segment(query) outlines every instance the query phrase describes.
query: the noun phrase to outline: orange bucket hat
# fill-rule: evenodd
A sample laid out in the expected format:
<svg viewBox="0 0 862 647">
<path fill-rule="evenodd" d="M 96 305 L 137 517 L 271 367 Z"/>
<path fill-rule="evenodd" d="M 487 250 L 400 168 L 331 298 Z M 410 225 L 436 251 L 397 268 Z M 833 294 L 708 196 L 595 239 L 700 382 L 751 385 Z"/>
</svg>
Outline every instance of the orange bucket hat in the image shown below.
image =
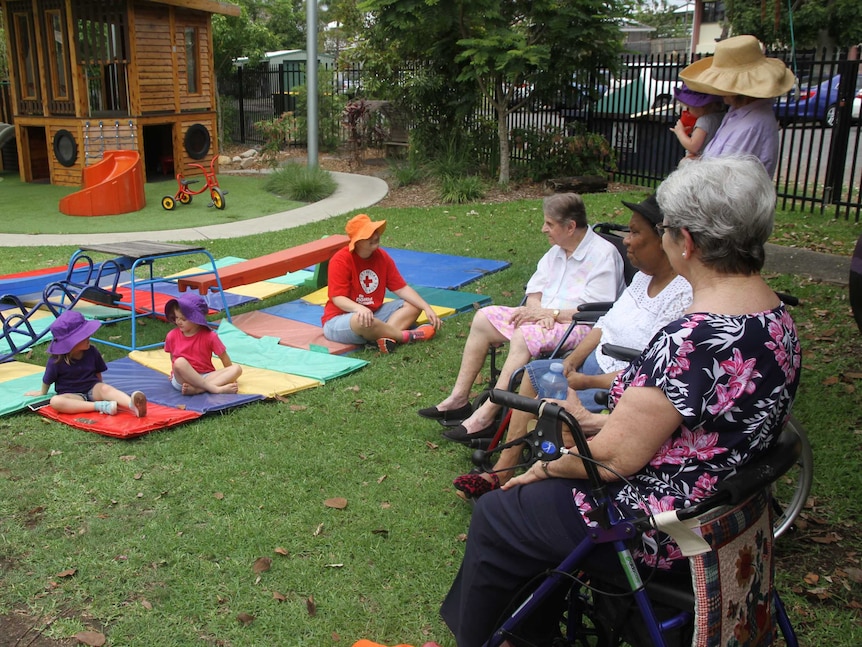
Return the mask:
<svg viewBox="0 0 862 647">
<path fill-rule="evenodd" d="M 349 247 L 349 251 L 353 251 L 357 241 L 370 239 L 377 230 L 382 234 L 386 226 L 386 221 L 372 221 L 367 214 L 360 214 L 349 220 L 346 226 L 346 232 L 350 239 Z"/>
</svg>

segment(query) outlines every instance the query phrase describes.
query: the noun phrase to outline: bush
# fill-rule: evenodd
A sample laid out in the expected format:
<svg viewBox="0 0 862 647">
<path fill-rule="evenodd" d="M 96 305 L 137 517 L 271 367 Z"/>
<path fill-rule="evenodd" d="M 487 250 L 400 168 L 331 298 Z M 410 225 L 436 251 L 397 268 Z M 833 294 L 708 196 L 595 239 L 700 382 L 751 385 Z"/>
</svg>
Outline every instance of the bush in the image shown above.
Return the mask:
<svg viewBox="0 0 862 647">
<path fill-rule="evenodd" d="M 484 185 L 482 180 L 476 176 L 444 176 L 440 178 L 440 186 L 438 194 L 441 200 L 445 203 L 464 203 L 478 200 L 484 197 Z"/>
<path fill-rule="evenodd" d="M 334 92 L 334 72 L 320 67 L 318 74 L 318 144 L 321 151 L 335 151 L 342 144 L 342 116 L 346 103 L 346 97 Z M 296 109 L 297 131 L 295 136 L 298 141 L 307 143 L 308 137 L 307 109 L 308 101 L 308 90 L 306 85 L 294 86 L 296 94 Z"/>
<path fill-rule="evenodd" d="M 399 187 L 407 186 L 419 183 L 426 175 L 425 171 L 422 167 L 411 162 L 405 163 L 392 163 L 390 166 L 392 174 L 396 181 Z"/>
<path fill-rule="evenodd" d="M 337 184 L 329 172 L 317 167 L 310 168 L 303 165 L 291 163 L 279 168 L 270 175 L 264 186 L 266 190 L 292 200 L 304 202 L 316 202 L 332 194 L 337 189 Z"/>
<path fill-rule="evenodd" d="M 605 175 L 616 168 L 613 151 L 608 141 L 601 135 L 587 131 L 582 126 L 571 134 L 567 134 L 562 128 L 548 127 L 542 130 L 532 131 L 517 128 L 512 131 L 511 149 L 524 148 L 529 158 L 513 167 L 534 181 L 539 181 L 554 177 L 585 175 Z"/>
<path fill-rule="evenodd" d="M 256 122 L 255 126 L 259 129 L 264 139 L 261 151 L 261 158 L 263 163 L 271 168 L 277 165 L 277 154 L 286 147 L 297 131 L 297 121 L 292 112 L 287 112 L 273 119 Z"/>
</svg>

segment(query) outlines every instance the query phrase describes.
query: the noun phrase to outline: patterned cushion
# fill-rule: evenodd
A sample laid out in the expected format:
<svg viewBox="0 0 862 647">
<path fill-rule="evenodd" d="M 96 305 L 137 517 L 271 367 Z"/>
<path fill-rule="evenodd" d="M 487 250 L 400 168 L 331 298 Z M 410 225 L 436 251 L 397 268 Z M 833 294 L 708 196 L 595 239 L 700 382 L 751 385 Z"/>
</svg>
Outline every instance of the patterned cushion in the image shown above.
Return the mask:
<svg viewBox="0 0 862 647">
<path fill-rule="evenodd" d="M 720 509 L 701 519 L 701 533 L 713 550 L 690 559 L 695 597 L 695 630 L 692 647 L 757 647 L 771 644 L 775 633 L 772 591 L 773 570 L 772 557 L 772 522 L 768 491 L 764 490 L 737 507 Z"/>
</svg>

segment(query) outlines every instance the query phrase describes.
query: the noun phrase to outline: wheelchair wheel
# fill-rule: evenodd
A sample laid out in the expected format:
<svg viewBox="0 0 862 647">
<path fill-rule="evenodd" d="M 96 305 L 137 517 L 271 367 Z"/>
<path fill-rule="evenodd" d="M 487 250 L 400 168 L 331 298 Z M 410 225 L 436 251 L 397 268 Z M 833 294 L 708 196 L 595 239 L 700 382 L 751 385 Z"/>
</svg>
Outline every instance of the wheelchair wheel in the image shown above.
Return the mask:
<svg viewBox="0 0 862 647">
<path fill-rule="evenodd" d="M 174 210 L 176 206 L 176 202 L 172 196 L 164 196 L 161 201 L 161 204 L 164 209 L 170 211 Z"/>
<path fill-rule="evenodd" d="M 210 192 L 212 203 L 217 209 L 222 210 L 226 207 L 225 202 L 224 194 L 219 187 L 212 187 Z"/>
<path fill-rule="evenodd" d="M 773 488 L 773 500 L 776 510 L 776 514 L 773 525 L 774 538 L 778 538 L 790 528 L 802 510 L 810 493 L 813 479 L 813 454 L 804 428 L 796 418 L 791 415 L 788 420 L 786 427 L 796 433 L 801 443 L 801 452 L 796 467 L 791 469 Z"/>
<path fill-rule="evenodd" d="M 566 647 L 616 647 L 620 644 L 609 618 L 600 612 L 594 603 L 593 593 L 584 588 L 574 586 L 570 591 L 567 612 L 561 620 L 561 631 L 564 638 L 560 643 Z"/>
</svg>

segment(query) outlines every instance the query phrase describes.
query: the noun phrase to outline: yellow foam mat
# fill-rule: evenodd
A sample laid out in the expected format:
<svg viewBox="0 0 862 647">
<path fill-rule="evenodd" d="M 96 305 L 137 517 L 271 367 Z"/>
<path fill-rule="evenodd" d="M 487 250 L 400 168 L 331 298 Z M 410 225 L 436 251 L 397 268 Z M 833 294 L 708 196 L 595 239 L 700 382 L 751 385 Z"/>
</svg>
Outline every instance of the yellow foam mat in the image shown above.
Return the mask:
<svg viewBox="0 0 862 647">
<path fill-rule="evenodd" d="M 4 363 L 0 364 L 0 382 L 5 382 L 11 380 L 36 374 L 42 374 L 45 369 L 39 366 L 22 362 L 14 361 Z"/>
<path fill-rule="evenodd" d="M 302 300 L 315 305 L 325 305 L 328 299 L 328 287 L 323 287 L 301 298 Z M 431 305 L 432 309 L 436 312 L 439 317 L 446 317 L 456 314 L 453 308 Z M 429 323 L 424 311 L 417 320 L 417 324 Z M 387 298 L 383 302 L 391 301 L 391 299 Z"/>
<path fill-rule="evenodd" d="M 296 286 L 285 284 L 281 284 L 268 281 L 261 281 L 253 283 L 234 287 L 226 290 L 226 292 L 235 294 L 246 297 L 257 298 L 262 300 L 297 288 Z"/>
<path fill-rule="evenodd" d="M 271 370 L 242 365 L 243 371 L 238 381 L 240 394 L 258 394 L 271 399 L 277 395 L 281 396 L 322 385 L 320 381 L 309 378 Z M 169 376 L 171 371 L 170 356 L 160 349 L 145 351 L 133 351 L 128 354 L 131 359 L 143 365 Z M 213 358 L 213 362 L 216 369 L 223 367 L 218 358 Z"/>
</svg>

